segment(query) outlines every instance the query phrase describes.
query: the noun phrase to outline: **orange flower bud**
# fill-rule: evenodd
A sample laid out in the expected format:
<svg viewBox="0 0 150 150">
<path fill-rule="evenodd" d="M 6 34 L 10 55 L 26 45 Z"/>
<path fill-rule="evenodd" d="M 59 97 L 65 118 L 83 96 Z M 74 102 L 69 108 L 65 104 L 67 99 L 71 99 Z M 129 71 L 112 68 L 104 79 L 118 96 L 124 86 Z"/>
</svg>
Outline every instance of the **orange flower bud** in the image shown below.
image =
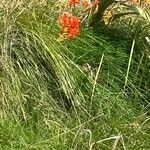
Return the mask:
<svg viewBox="0 0 150 150">
<path fill-rule="evenodd" d="M 69 4 L 70 6 L 74 6 L 75 8 L 75 5 L 80 3 L 80 0 L 69 0 Z"/>
<path fill-rule="evenodd" d="M 91 5 L 91 2 L 88 0 L 82 0 L 82 5 L 86 8 Z"/>
</svg>

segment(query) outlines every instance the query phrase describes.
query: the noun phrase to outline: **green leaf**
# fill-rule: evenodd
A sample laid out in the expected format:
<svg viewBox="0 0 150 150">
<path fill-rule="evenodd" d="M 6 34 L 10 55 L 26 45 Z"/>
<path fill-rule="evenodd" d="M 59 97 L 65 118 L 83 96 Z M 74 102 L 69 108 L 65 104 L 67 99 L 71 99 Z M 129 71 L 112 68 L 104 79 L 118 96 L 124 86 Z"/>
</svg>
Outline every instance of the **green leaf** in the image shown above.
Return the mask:
<svg viewBox="0 0 150 150">
<path fill-rule="evenodd" d="M 146 20 L 149 24 L 150 22 L 150 14 L 145 10 L 138 6 L 133 6 L 135 5 L 130 6 L 125 4 L 121 4 L 123 5 L 128 9 L 136 13 Z"/>
</svg>

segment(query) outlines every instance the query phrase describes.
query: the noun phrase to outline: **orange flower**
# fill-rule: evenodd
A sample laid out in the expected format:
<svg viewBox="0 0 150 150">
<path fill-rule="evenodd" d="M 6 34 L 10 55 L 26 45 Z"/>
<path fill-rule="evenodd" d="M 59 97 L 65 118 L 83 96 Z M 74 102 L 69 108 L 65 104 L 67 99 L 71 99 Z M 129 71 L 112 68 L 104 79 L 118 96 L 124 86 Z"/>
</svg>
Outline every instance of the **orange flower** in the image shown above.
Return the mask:
<svg viewBox="0 0 150 150">
<path fill-rule="evenodd" d="M 77 17 L 72 17 L 72 21 L 71 19 L 72 23 L 71 21 L 71 27 L 74 28 L 79 28 L 80 21 L 79 20 Z"/>
<path fill-rule="evenodd" d="M 95 6 L 97 6 L 99 4 L 99 0 L 96 0 L 92 2 L 92 7 Z"/>
<path fill-rule="evenodd" d="M 94 0 L 93 2 L 88 5 L 84 11 L 85 12 L 94 7 L 98 7 L 98 4 L 101 2 L 98 0 Z"/>
<path fill-rule="evenodd" d="M 74 6 L 75 8 L 75 5 L 80 3 L 80 0 L 69 0 L 69 4 L 70 6 Z"/>
<path fill-rule="evenodd" d="M 74 38 L 80 34 L 79 29 L 80 28 L 70 28 L 69 30 L 68 37 L 70 38 Z"/>
<path fill-rule="evenodd" d="M 67 27 L 71 25 L 71 21 L 72 15 L 67 12 L 64 12 L 59 18 L 58 20 L 60 25 L 63 27 Z"/>
<path fill-rule="evenodd" d="M 61 30 L 61 35 L 66 37 L 73 38 L 74 38 L 80 34 L 79 29 L 80 22 L 78 18 L 76 16 L 72 16 L 72 15 L 66 12 L 64 13 L 60 16 L 58 20 L 60 25 L 62 29 Z"/>
<path fill-rule="evenodd" d="M 86 8 L 91 5 L 91 2 L 88 0 L 82 0 L 82 5 Z"/>
</svg>

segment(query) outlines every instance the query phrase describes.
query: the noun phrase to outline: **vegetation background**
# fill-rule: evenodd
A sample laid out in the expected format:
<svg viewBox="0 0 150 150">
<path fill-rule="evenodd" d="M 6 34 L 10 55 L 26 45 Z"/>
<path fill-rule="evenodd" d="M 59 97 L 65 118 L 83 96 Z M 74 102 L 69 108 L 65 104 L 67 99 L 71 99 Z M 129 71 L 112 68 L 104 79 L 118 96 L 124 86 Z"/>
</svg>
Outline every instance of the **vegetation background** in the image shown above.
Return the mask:
<svg viewBox="0 0 150 150">
<path fill-rule="evenodd" d="M 117 19 L 110 24 L 105 26 L 100 21 L 94 21 L 93 27 L 89 27 L 86 23 L 81 27 L 80 36 L 72 40 L 68 40 L 58 41 L 59 26 L 57 22 L 58 17 L 64 8 L 64 4 L 60 1 L 48 0 L 6 0 L 1 0 L 0 5 L 0 149 L 5 150 L 89 150 L 110 150 L 150 150 L 150 110 L 149 106 L 150 100 L 150 24 L 149 5 L 142 5 L 142 9 L 134 9 L 138 15 L 129 14 Z M 127 11 L 121 5 L 117 12 Z M 97 19 L 97 16 L 92 16 L 92 18 Z"/>
</svg>

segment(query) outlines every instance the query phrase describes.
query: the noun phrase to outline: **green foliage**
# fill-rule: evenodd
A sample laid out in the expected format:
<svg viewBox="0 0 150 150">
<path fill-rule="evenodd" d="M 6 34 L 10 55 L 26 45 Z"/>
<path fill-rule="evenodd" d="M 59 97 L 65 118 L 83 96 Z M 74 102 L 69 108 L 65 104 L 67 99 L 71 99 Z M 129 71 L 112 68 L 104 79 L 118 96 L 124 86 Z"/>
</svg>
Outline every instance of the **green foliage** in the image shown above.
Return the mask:
<svg viewBox="0 0 150 150">
<path fill-rule="evenodd" d="M 5 21 L 10 22 L 9 26 L 3 26 L 6 32 L 1 31 L 3 37 L 1 44 L 1 69 L 2 79 L 1 90 L 3 101 L 3 113 L 7 115 L 13 115 L 13 117 L 19 116 L 21 115 L 26 120 L 29 114 L 35 111 L 37 113 L 41 110 L 50 112 L 52 110 L 48 107 L 52 105 L 52 109 L 58 105 L 65 109 L 75 109 L 75 106 L 80 104 L 83 101 L 77 97 L 81 94 L 78 84 L 82 83 L 82 79 L 78 79 L 77 77 L 86 78 L 85 76 L 68 56 L 72 55 L 67 48 L 57 41 L 56 36 L 55 38 L 57 26 L 52 26 L 53 22 L 54 21 L 46 16 L 47 10 L 44 11 L 42 7 L 32 8 L 25 7 L 23 12 L 15 12 L 9 16 L 10 19 Z M 76 74 L 77 76 L 73 75 Z M 87 81 L 88 84 L 88 78 Z"/>
<path fill-rule="evenodd" d="M 26 0 L 19 3 L 13 2 L 0 5 L 0 80 L 0 149 L 25 150 L 38 150 L 61 149 L 65 150 L 72 149 L 79 149 L 83 150 L 90 149 L 120 149 L 149 149 L 149 140 L 150 136 L 149 123 L 149 95 L 150 75 L 149 46 L 142 38 L 149 37 L 149 27 L 142 18 L 139 22 L 139 18 L 134 18 L 128 26 L 128 18 L 122 18 L 125 20 L 117 20 L 111 25 L 118 30 L 113 30 L 113 37 L 107 34 L 95 35 L 90 28 L 83 29 L 79 38 L 61 42 L 57 41 L 59 31 L 57 26 L 56 19 L 60 10 L 56 11 L 59 4 L 51 1 L 30 1 Z M 119 31 L 119 27 L 126 32 L 129 32 L 124 39 L 118 39 Z M 105 9 L 112 1 L 102 1 Z M 134 35 L 136 43 L 132 44 L 132 36 Z"/>
<path fill-rule="evenodd" d="M 106 25 L 104 19 L 106 10 L 107 11 L 108 11 L 112 13 L 110 17 L 107 13 L 106 20 L 107 18 L 108 22 L 112 21 L 111 22 L 116 20 L 117 19 L 121 17 L 123 17 L 131 15 L 139 15 L 137 16 L 141 17 L 146 20 L 147 23 L 150 24 L 150 14 L 148 13 L 149 7 L 147 9 L 143 8 L 140 6 L 133 4 L 132 6 L 130 2 L 125 3 L 120 1 L 110 0 L 105 0 L 103 1 L 104 0 L 100 1 L 97 12 L 92 16 L 94 17 L 91 17 L 90 26 L 93 26 L 95 28 L 99 28 L 99 26 L 104 26 Z M 121 12 L 115 11 L 120 8 L 121 8 Z M 114 8 L 115 14 L 113 11 Z M 127 11 L 127 12 L 125 11 L 126 9 Z M 116 4 L 119 3 L 118 5 Z"/>
</svg>

